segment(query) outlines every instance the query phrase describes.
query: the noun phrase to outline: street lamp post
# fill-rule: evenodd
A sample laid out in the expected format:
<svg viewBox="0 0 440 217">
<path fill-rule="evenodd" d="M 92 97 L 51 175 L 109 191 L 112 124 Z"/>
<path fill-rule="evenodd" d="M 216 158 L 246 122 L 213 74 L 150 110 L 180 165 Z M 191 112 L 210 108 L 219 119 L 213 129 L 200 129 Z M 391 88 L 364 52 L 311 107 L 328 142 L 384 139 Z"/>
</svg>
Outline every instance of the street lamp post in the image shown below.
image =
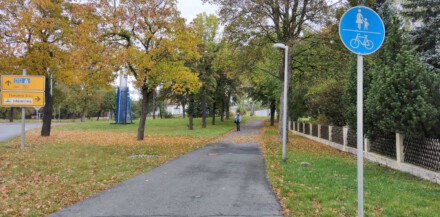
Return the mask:
<svg viewBox="0 0 440 217">
<path fill-rule="evenodd" d="M 284 44 L 280 43 L 277 43 L 272 46 L 275 48 L 285 49 L 285 61 L 284 82 L 283 111 L 283 135 L 282 154 L 282 160 L 284 164 L 286 161 L 286 150 L 287 134 L 286 130 L 287 126 L 287 98 L 288 78 L 288 46 Z"/>
</svg>

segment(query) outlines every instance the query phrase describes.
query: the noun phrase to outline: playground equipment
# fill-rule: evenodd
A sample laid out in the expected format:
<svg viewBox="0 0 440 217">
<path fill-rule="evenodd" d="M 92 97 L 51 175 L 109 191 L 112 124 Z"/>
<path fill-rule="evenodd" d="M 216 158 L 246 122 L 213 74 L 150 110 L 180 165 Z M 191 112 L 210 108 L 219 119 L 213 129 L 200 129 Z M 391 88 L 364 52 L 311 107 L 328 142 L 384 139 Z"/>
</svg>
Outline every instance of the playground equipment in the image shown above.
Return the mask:
<svg viewBox="0 0 440 217">
<path fill-rule="evenodd" d="M 129 89 L 127 85 L 127 80 L 126 76 L 122 75 L 120 75 L 120 83 L 118 88 L 117 88 L 116 109 L 116 116 L 115 118 L 116 124 L 122 124 L 133 123 L 132 108 Z"/>
</svg>

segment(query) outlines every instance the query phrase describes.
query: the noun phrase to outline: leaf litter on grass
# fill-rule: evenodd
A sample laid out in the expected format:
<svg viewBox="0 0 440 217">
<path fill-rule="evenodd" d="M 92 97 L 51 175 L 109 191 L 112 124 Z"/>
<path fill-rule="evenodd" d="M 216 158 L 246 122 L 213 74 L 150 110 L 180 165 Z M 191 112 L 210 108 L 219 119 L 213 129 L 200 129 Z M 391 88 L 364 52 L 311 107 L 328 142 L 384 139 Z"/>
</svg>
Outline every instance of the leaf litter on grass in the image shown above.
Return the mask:
<svg viewBox="0 0 440 217">
<path fill-rule="evenodd" d="M 58 130 L 52 132 L 50 137 L 41 137 L 37 131 L 31 131 L 26 134 L 26 147 L 23 151 L 19 149 L 20 142 L 19 138 L 0 144 L 0 210 L 1 216 L 42 216 L 86 198 L 97 192 L 107 188 L 130 177 L 149 170 L 192 150 L 203 146 L 209 142 L 208 138 L 200 137 L 200 138 L 180 136 L 146 136 L 143 141 L 136 140 L 136 134 L 125 132 L 99 131 L 84 132 L 78 131 L 66 131 Z M 133 155 L 158 155 L 154 158 L 129 158 Z"/>
<path fill-rule="evenodd" d="M 140 141 L 136 139 L 136 134 L 123 132 L 99 131 L 88 132 L 76 131 L 58 131 L 52 132 L 50 137 L 41 137 L 36 130 L 26 134 L 26 146 L 29 147 L 47 144 L 74 144 L 83 145 L 92 144 L 102 146 L 109 146 L 118 145 L 127 146 L 150 145 L 172 146 L 182 144 L 190 144 L 203 142 L 207 142 L 210 140 L 200 138 L 195 140 L 193 137 L 175 136 L 153 136 L 151 135 L 145 136 L 144 140 Z M 18 148 L 20 144 L 20 140 L 13 140 L 8 145 Z"/>
</svg>

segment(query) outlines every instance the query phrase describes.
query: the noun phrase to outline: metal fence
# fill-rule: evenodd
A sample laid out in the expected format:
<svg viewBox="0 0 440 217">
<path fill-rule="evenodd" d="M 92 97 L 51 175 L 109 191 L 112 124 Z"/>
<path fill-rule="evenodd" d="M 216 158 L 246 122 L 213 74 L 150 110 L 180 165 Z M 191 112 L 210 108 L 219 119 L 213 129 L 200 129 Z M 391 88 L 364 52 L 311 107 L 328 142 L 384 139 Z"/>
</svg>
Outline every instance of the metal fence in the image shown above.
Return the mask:
<svg viewBox="0 0 440 217">
<path fill-rule="evenodd" d="M 355 130 L 349 129 L 348 128 L 347 137 L 347 146 L 354 148 L 357 148 L 357 134 Z"/>
<path fill-rule="evenodd" d="M 332 132 L 331 141 L 339 144 L 343 145 L 343 129 L 344 128 L 340 127 L 333 126 L 332 128 Z"/>
<path fill-rule="evenodd" d="M 404 151 L 405 155 L 404 160 L 405 162 L 420 166 L 440 173 L 440 139 L 428 138 L 417 138 L 408 136 L 404 140 Z"/>
<path fill-rule="evenodd" d="M 329 128 L 330 127 L 326 126 L 321 125 L 321 138 L 327 140 L 329 140 Z"/>
<path fill-rule="evenodd" d="M 396 138 L 395 134 L 391 134 L 393 135 L 377 135 L 374 139 L 370 140 L 370 151 L 375 153 L 389 157 L 393 159 L 396 159 Z"/>
<path fill-rule="evenodd" d="M 312 136 L 318 137 L 318 125 L 316 124 L 312 124 Z"/>
<path fill-rule="evenodd" d="M 308 135 L 310 135 L 310 124 L 306 123 L 305 126 L 305 128 L 304 133 Z"/>
<path fill-rule="evenodd" d="M 400 134 L 383 134 L 379 135 L 375 135 L 372 139 L 369 139 L 369 152 L 372 152 L 382 156 L 396 160 L 402 159 L 406 163 L 411 164 L 436 172 L 440 172 L 440 138 L 425 138 L 405 136 L 404 138 L 403 144 L 396 140 L 396 137 L 404 136 Z M 344 127 L 330 126 L 305 123 L 294 123 L 293 128 L 301 133 L 327 140 L 344 146 L 344 141 L 347 147 L 357 148 L 357 136 L 356 131 L 349 129 L 344 136 Z M 403 154 L 397 153 L 397 147 L 401 147 L 403 150 Z M 413 171 L 413 169 L 407 170 L 398 169 L 404 171 Z M 420 171 L 413 174 L 415 174 L 420 176 Z M 427 176 L 421 175 L 422 178 Z"/>
</svg>

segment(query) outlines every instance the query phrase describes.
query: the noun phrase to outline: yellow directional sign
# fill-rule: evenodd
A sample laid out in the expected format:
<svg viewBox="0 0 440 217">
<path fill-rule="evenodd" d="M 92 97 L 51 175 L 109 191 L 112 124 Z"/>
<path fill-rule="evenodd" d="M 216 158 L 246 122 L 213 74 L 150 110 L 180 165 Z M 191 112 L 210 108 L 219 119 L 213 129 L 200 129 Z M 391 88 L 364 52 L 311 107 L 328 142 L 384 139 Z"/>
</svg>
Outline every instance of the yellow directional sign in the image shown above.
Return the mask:
<svg viewBox="0 0 440 217">
<path fill-rule="evenodd" d="M 2 75 L 1 78 L 1 90 L 4 91 L 45 91 L 45 76 L 30 76 L 8 75 Z"/>
<path fill-rule="evenodd" d="M 1 106 L 10 107 L 42 107 L 45 105 L 44 92 L 22 92 L 8 91 L 4 91 L 2 92 L 1 93 Z"/>
</svg>

